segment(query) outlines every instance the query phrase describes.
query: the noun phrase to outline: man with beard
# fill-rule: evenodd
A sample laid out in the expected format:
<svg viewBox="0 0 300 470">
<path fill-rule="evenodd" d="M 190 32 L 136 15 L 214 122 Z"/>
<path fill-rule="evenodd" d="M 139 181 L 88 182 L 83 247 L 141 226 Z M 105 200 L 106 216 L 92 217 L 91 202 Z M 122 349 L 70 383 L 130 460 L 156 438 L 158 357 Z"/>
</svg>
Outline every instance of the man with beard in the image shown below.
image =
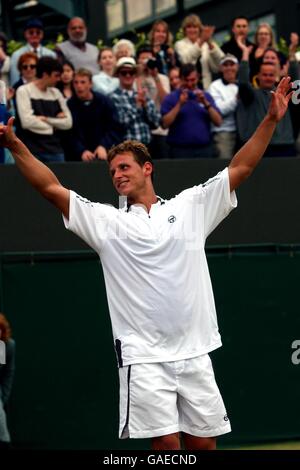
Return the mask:
<svg viewBox="0 0 300 470">
<path fill-rule="evenodd" d="M 84 68 L 90 70 L 93 75 L 99 73 L 98 59 L 99 49 L 94 45 L 86 42 L 87 32 L 87 28 L 84 20 L 79 17 L 73 17 L 68 24 L 67 31 L 69 39 L 56 45 L 56 51 L 59 58 L 66 60 L 72 63 L 75 69 Z"/>
</svg>

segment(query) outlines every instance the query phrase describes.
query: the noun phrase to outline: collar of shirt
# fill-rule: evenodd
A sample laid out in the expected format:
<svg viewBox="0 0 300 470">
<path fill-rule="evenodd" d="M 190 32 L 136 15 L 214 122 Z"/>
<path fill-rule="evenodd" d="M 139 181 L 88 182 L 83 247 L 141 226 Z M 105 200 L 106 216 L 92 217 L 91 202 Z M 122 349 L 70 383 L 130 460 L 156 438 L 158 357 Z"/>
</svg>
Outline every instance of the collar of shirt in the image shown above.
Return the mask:
<svg viewBox="0 0 300 470">
<path fill-rule="evenodd" d="M 33 52 L 39 55 L 39 54 L 41 51 L 41 45 L 37 46 L 39 47 L 34 48 L 31 46 L 29 46 L 30 52 Z"/>
<path fill-rule="evenodd" d="M 132 97 L 135 95 L 135 91 L 132 89 L 128 90 L 126 89 L 122 89 L 122 93 L 127 96 Z"/>
<path fill-rule="evenodd" d="M 136 203 L 138 204 L 134 204 L 126 205 L 124 208 L 126 212 L 130 212 L 141 213 L 141 211 L 146 212 L 147 215 L 149 215 L 142 204 Z M 151 209 L 149 210 L 155 209 L 165 204 L 165 200 L 164 200 L 158 196 L 155 197 L 157 197 L 157 201 L 151 205 Z"/>
</svg>

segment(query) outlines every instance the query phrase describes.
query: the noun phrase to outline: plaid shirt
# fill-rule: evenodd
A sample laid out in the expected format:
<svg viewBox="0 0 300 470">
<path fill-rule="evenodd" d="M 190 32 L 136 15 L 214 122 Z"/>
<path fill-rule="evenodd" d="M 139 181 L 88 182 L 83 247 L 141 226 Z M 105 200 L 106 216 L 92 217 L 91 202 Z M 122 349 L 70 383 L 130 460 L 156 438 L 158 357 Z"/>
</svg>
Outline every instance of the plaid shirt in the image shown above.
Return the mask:
<svg viewBox="0 0 300 470">
<path fill-rule="evenodd" d="M 120 123 L 124 126 L 126 139 L 137 140 L 146 145 L 150 143 L 151 139 L 151 129 L 156 129 L 160 124 L 160 115 L 155 106 L 153 100 L 146 98 L 146 107 L 137 107 L 136 100 L 137 93 L 135 90 L 129 93 L 125 89 L 117 88 L 110 96 L 114 103 L 118 113 Z"/>
</svg>

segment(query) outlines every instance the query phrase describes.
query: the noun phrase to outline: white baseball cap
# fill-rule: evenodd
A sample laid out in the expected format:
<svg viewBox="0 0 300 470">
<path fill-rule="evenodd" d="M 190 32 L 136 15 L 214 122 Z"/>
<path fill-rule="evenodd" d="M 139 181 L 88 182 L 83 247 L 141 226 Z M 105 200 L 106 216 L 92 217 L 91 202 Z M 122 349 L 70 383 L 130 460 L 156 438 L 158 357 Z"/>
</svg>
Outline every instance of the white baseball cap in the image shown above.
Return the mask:
<svg viewBox="0 0 300 470">
<path fill-rule="evenodd" d="M 236 56 L 233 55 L 228 53 L 228 54 L 225 55 L 220 61 L 220 65 L 221 65 L 226 62 L 232 62 L 236 64 L 240 63 L 239 62 Z"/>
<path fill-rule="evenodd" d="M 116 67 L 116 71 L 117 71 L 122 67 L 130 68 L 135 69 L 137 66 L 135 59 L 131 57 L 121 57 L 117 62 Z"/>
</svg>

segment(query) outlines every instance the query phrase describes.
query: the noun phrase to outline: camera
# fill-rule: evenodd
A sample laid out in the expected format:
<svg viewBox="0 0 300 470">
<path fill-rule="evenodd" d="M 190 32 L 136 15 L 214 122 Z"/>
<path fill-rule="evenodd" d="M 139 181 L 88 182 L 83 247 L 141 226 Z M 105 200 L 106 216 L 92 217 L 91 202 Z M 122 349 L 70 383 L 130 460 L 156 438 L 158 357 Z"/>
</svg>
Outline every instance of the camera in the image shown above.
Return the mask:
<svg viewBox="0 0 300 470">
<path fill-rule="evenodd" d="M 152 59 L 148 59 L 148 62 L 147 60 L 146 65 L 149 69 L 153 69 L 158 68 L 159 65 L 157 60 L 150 58 Z"/>
<path fill-rule="evenodd" d="M 191 100 L 196 100 L 197 98 L 196 94 L 192 91 L 190 90 L 188 90 L 188 98 Z"/>
</svg>

